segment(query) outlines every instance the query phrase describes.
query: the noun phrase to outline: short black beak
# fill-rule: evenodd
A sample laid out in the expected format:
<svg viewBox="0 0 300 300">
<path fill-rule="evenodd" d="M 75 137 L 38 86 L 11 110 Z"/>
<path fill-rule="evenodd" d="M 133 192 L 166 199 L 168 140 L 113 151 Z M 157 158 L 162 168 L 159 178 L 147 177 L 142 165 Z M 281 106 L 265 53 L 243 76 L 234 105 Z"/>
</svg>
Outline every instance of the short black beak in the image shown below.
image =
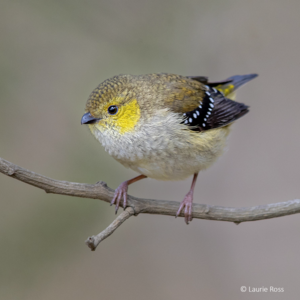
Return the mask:
<svg viewBox="0 0 300 300">
<path fill-rule="evenodd" d="M 93 117 L 89 112 L 87 113 L 86 113 L 82 116 L 81 123 L 82 124 L 93 124 L 100 120 L 100 118 L 97 118 Z"/>
</svg>

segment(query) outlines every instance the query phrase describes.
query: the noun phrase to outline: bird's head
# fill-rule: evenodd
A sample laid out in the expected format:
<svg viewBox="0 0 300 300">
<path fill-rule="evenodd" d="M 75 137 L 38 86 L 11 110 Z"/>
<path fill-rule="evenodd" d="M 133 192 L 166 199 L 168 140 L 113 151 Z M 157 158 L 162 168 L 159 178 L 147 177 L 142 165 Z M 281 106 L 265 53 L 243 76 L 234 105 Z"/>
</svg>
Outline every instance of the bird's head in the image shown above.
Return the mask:
<svg viewBox="0 0 300 300">
<path fill-rule="evenodd" d="M 133 130 L 140 118 L 140 109 L 135 92 L 128 84 L 128 78 L 125 76 L 116 76 L 103 82 L 92 92 L 86 104 L 86 111 L 81 120 L 81 124 L 88 124 L 92 132 L 97 129 L 101 132 L 108 130 L 123 134 Z"/>
</svg>

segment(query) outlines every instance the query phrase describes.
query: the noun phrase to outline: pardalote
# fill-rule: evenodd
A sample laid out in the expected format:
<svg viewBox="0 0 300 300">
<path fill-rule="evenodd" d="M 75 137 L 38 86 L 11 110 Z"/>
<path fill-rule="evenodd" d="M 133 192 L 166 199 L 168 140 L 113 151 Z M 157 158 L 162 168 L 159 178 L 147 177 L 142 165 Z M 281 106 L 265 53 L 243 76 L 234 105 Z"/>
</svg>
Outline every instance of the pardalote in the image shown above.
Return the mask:
<svg viewBox="0 0 300 300">
<path fill-rule="evenodd" d="M 147 177 L 159 180 L 182 180 L 193 175 L 192 185 L 178 209 L 177 217 L 183 209 L 187 225 L 192 219 L 192 206 L 194 189 L 199 171 L 204 170 L 213 164 L 223 151 L 232 123 L 249 112 L 247 105 L 234 101 L 235 90 L 242 85 L 257 76 L 256 74 L 234 76 L 220 82 L 209 82 L 207 77 L 197 76 L 182 76 L 170 74 L 150 74 L 146 75 L 120 75 L 106 80 L 97 87 L 91 94 L 86 104 L 86 111 L 81 120 L 81 124 L 88 124 L 92 133 L 110 155 L 123 165 L 141 174 L 130 180 L 124 182 L 116 189 L 111 204 L 116 204 L 116 213 L 122 200 L 124 209 L 127 204 L 127 195 L 128 185 Z"/>
</svg>

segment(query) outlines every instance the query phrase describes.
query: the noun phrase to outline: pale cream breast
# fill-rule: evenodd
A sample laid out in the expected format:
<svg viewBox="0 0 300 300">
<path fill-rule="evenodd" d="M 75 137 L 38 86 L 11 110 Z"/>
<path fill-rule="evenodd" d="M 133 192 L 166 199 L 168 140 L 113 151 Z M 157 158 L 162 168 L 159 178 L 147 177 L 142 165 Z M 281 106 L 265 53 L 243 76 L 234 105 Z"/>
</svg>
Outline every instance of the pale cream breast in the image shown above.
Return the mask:
<svg viewBox="0 0 300 300">
<path fill-rule="evenodd" d="M 159 180 L 181 180 L 210 166 L 222 153 L 226 143 L 226 138 L 229 132 L 229 126 L 224 127 L 201 132 L 191 131 L 186 125 L 180 124 L 181 120 L 180 114 L 172 113 L 166 109 L 162 109 L 153 117 L 146 122 L 141 121 L 134 130 L 121 134 L 118 131 L 95 124 L 89 126 L 93 134 L 109 154 L 126 167 L 130 168 L 137 172 Z"/>
</svg>

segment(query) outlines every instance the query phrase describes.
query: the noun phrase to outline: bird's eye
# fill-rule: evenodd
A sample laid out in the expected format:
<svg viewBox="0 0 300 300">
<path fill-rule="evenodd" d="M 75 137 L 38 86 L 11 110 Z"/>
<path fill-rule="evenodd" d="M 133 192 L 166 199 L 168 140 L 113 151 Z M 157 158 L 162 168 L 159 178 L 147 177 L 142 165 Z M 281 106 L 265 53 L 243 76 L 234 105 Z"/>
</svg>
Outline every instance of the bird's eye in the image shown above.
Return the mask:
<svg viewBox="0 0 300 300">
<path fill-rule="evenodd" d="M 115 115 L 118 111 L 118 107 L 115 105 L 111 105 L 113 106 L 109 106 L 108 111 L 109 114 L 111 115 Z"/>
</svg>

